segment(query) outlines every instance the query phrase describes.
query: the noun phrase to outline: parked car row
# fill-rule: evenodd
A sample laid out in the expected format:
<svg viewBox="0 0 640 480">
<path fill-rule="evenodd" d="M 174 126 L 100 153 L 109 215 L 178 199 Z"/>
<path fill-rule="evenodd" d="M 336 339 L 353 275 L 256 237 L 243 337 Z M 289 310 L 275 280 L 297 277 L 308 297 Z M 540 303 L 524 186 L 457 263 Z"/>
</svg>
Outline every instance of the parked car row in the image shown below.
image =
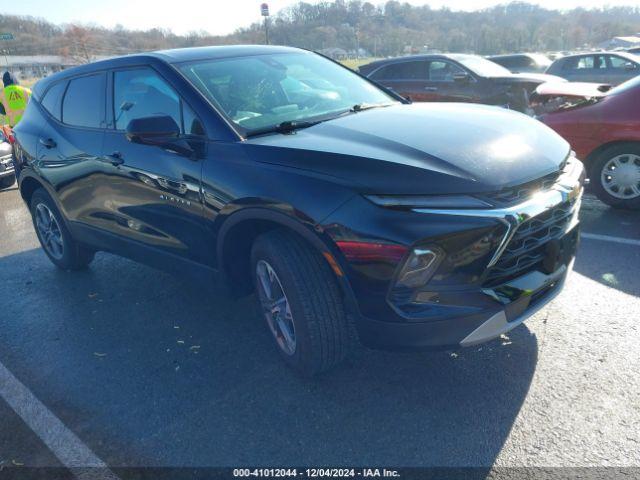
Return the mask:
<svg viewBox="0 0 640 480">
<path fill-rule="evenodd" d="M 468 102 L 502 106 L 533 115 L 562 135 L 586 163 L 594 191 L 601 200 L 614 207 L 629 208 L 640 208 L 640 76 L 640 58 L 625 52 L 594 52 L 560 57 L 546 68 L 546 74 L 525 73 L 511 73 L 503 65 L 514 69 L 525 68 L 535 70 L 534 62 L 545 63 L 534 55 L 509 55 L 493 57 L 488 60 L 480 56 L 459 54 L 421 55 L 381 60 L 361 67 L 360 72 L 373 80 L 414 101 L 441 102 Z"/>
<path fill-rule="evenodd" d="M 544 73 L 561 77 L 569 81 L 605 83 L 617 85 L 640 74 L 640 58 L 632 52 L 617 51 L 615 52 L 594 52 L 564 55 L 557 58 L 552 62 L 549 58 L 542 54 L 531 54 L 527 53 L 489 56 L 488 59 L 508 69 L 513 73 Z"/>
<path fill-rule="evenodd" d="M 523 112 L 527 111 L 529 104 L 529 97 L 538 85 L 549 81 L 560 82 L 563 78 L 534 73 L 523 73 L 515 74 L 503 67 L 480 56 L 464 54 L 427 54 L 381 60 L 359 67 L 360 73 L 401 95 L 415 101 L 471 102 L 502 106 Z"/>
</svg>

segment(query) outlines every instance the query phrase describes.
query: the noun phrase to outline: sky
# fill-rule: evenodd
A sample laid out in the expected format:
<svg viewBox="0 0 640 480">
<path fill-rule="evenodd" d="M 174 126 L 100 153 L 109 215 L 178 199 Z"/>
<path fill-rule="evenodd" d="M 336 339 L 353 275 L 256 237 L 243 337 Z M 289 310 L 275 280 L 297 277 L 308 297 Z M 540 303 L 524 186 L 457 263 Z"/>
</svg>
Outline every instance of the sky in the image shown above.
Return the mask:
<svg viewBox="0 0 640 480">
<path fill-rule="evenodd" d="M 0 9 L 0 13 L 37 16 L 57 24 L 68 23 L 91 23 L 109 27 L 120 24 L 129 29 L 140 29 L 145 30 L 156 27 L 169 29 L 178 34 L 202 30 L 219 35 L 228 34 L 239 28 L 260 20 L 260 5 L 263 0 L 182 0 L 176 4 L 168 1 L 150 0 L 15 0 L 4 2 Z M 588 8 L 609 5 L 638 5 L 638 0 L 527 0 L 531 3 L 554 9 L 568 9 L 580 6 Z M 454 10 L 474 10 L 508 2 L 508 0 L 407 0 L 414 5 L 430 5 L 433 9 L 446 6 Z M 266 0 L 272 14 L 285 7 L 296 3 L 296 0 Z M 385 1 L 368 0 L 376 5 Z M 305 0 L 314 3 L 318 0 Z"/>
</svg>

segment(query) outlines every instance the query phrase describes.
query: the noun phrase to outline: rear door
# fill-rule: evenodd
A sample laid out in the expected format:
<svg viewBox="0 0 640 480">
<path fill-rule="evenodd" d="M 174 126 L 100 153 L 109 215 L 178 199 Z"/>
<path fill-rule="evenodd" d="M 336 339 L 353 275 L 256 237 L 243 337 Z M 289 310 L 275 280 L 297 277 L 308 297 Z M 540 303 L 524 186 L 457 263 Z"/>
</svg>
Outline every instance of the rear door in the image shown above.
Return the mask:
<svg viewBox="0 0 640 480">
<path fill-rule="evenodd" d="M 566 59 L 563 67 L 562 76 L 571 81 L 607 83 L 607 63 L 604 55 L 585 55 Z"/>
<path fill-rule="evenodd" d="M 124 240 L 132 256 L 140 251 L 163 254 L 202 263 L 206 249 L 213 247 L 205 244 L 203 221 L 203 205 L 201 201 L 201 172 L 206 142 L 201 122 L 168 81 L 149 65 L 112 71 L 109 77 L 108 117 L 111 124 L 105 135 L 103 154 L 114 163 L 111 167 L 112 180 L 109 187 L 110 203 L 104 212 L 104 228 Z M 191 152 L 169 147 L 146 145 L 129 141 L 124 133 L 131 120 L 155 115 L 169 115 L 181 129 L 180 141 Z"/>
<path fill-rule="evenodd" d="M 640 65 L 625 58 L 614 55 L 607 56 L 608 68 L 608 79 L 606 83 L 610 83 L 613 85 L 617 85 L 626 81 L 636 76 L 640 73 Z"/>
<path fill-rule="evenodd" d="M 376 70 L 371 74 L 371 78 L 376 81 L 393 90 L 397 93 L 414 101 L 432 101 L 437 100 L 437 88 L 429 84 L 427 70 L 428 62 L 424 60 L 406 60 L 385 65 Z"/>
<path fill-rule="evenodd" d="M 37 150 L 38 163 L 42 174 L 57 191 L 57 196 L 62 209 L 67 218 L 73 222 L 95 226 L 97 220 L 96 213 L 100 211 L 107 200 L 102 195 L 109 173 L 101 155 L 103 143 L 105 122 L 105 99 L 106 73 L 96 72 L 62 81 L 52 85 L 45 93 L 41 104 L 47 110 L 46 121 L 42 129 Z"/>
</svg>

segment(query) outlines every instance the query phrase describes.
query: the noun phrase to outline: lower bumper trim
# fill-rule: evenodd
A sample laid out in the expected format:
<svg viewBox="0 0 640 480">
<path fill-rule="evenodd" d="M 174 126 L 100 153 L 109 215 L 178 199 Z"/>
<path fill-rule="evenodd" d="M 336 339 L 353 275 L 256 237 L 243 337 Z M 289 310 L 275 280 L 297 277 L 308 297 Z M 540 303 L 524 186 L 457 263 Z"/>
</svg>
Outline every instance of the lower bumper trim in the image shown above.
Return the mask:
<svg viewBox="0 0 640 480">
<path fill-rule="evenodd" d="M 464 338 L 460 343 L 461 347 L 473 346 L 493 339 L 515 328 L 544 307 L 558 295 L 561 291 L 568 274 L 572 270 L 573 264 L 573 260 L 567 268 L 561 279 L 545 297 L 537 302 L 523 313 L 514 319 L 509 321 L 504 310 L 495 314 Z"/>
</svg>

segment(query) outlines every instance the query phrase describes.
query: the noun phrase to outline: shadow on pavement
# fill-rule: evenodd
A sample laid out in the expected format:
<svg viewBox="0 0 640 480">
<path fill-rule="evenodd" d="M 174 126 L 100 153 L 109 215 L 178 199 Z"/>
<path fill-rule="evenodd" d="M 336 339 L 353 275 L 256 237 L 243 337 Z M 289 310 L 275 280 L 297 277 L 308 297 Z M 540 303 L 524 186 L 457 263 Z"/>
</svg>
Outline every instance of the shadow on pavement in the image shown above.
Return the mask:
<svg viewBox="0 0 640 480">
<path fill-rule="evenodd" d="M 314 380 L 301 379 L 285 367 L 271 343 L 269 333 L 256 314 L 252 298 L 233 301 L 226 298 L 223 289 L 195 283 L 189 279 L 173 277 L 114 256 L 99 254 L 89 270 L 76 273 L 60 272 L 50 265 L 40 249 L 0 258 L 0 280 L 12 295 L 0 316 L 0 360 L 102 458 L 111 466 L 287 466 L 291 465 L 336 466 L 491 466 L 499 454 L 529 389 L 536 365 L 538 348 L 536 339 L 523 325 L 510 333 L 510 338 L 459 352 L 389 353 L 359 349 L 345 365 Z"/>
</svg>

